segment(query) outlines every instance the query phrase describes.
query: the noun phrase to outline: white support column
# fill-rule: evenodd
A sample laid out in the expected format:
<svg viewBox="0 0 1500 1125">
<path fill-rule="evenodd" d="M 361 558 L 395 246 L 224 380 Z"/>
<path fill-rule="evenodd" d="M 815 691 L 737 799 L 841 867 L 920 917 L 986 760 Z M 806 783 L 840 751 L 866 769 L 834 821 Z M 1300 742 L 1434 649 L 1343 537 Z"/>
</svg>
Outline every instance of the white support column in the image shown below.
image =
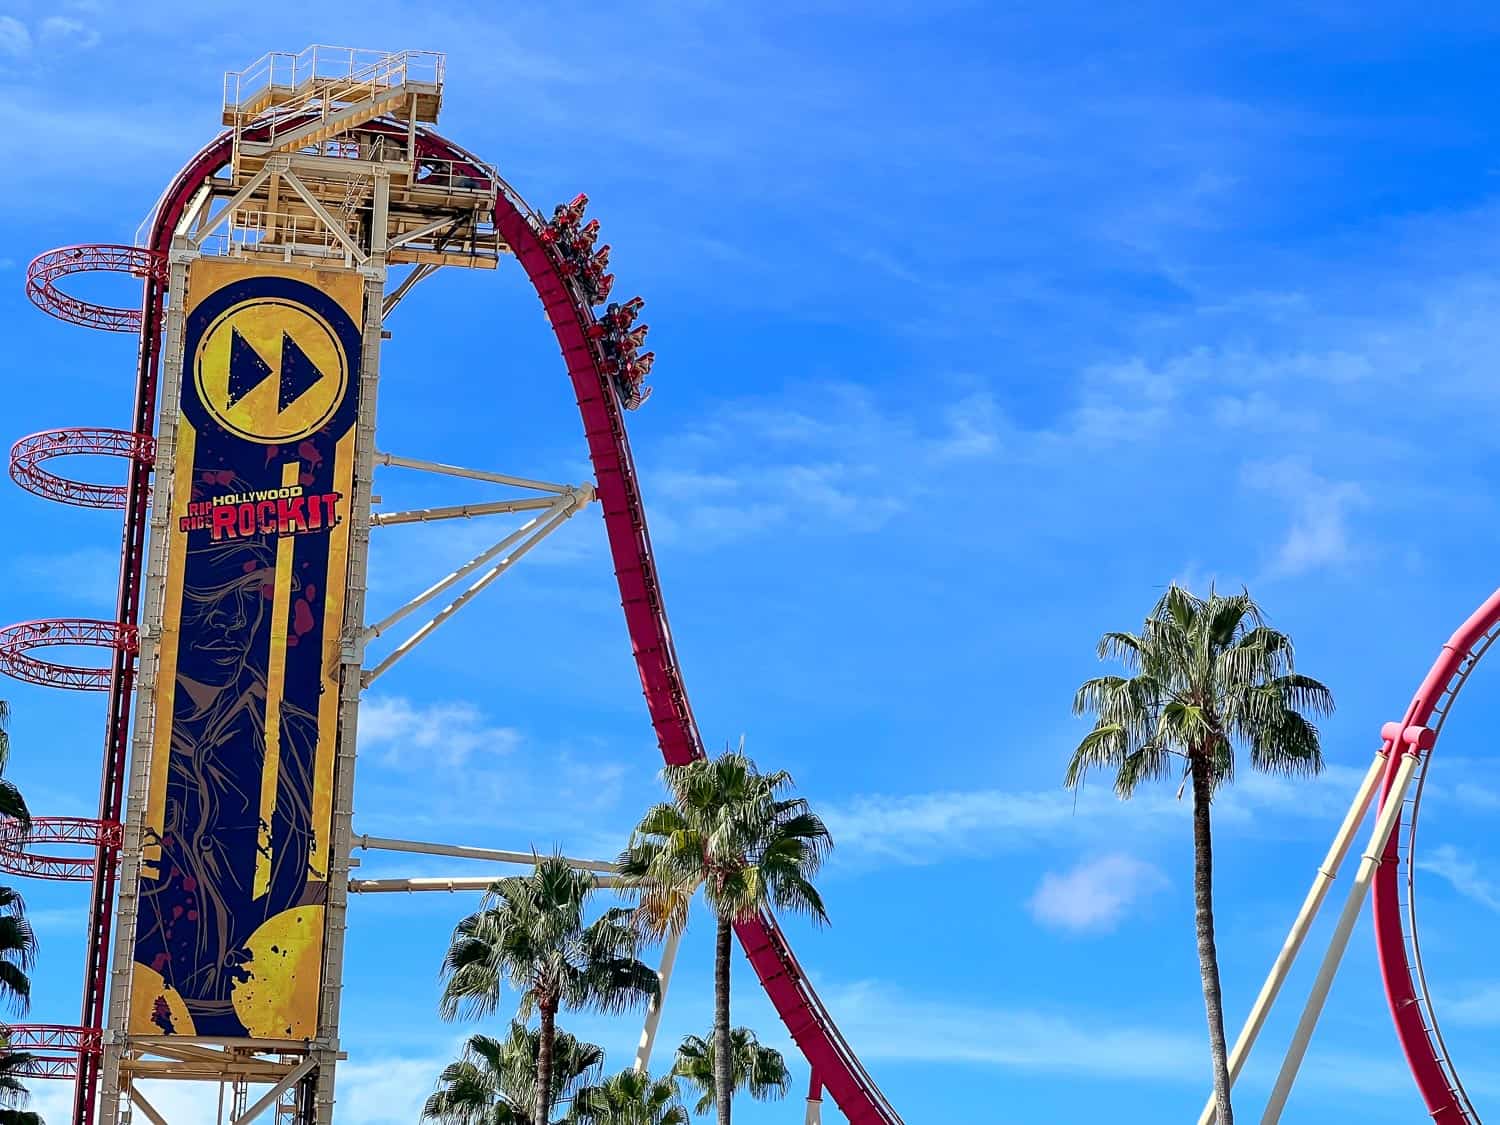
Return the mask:
<svg viewBox="0 0 1500 1125">
<path fill-rule="evenodd" d="M 821 1125 L 822 1087 L 815 1072 L 810 1079 L 810 1087 L 805 1109 L 804 1125 Z"/>
<path fill-rule="evenodd" d="M 1286 1103 L 1372 880 L 1392 833 L 1399 822 L 1407 789 L 1419 762 L 1419 742 L 1412 732 L 1424 733 L 1430 742 L 1431 732 L 1413 728 L 1394 741 L 1394 751 L 1401 754 L 1392 786 L 1382 807 L 1340 917 L 1262 1119 L 1262 1125 L 1278 1125 Z"/>
<path fill-rule="evenodd" d="M 1371 764 L 1322 864 L 1315 875 L 1313 883 L 1229 1056 L 1229 1079 L 1231 1086 L 1236 1082 L 1293 964 L 1365 816 L 1388 759 L 1386 746 L 1382 745 Z M 1216 1115 L 1216 1102 L 1211 1092 L 1197 1125 L 1212 1125 Z"/>
<path fill-rule="evenodd" d="M 363 628 L 368 578 L 369 543 L 381 337 L 390 179 L 386 170 L 375 172 L 370 232 L 369 264 L 360 270 L 365 275 L 364 316 L 359 399 L 357 410 L 345 608 L 340 647 L 340 698 L 331 831 L 318 1037 L 313 1057 L 317 1063 L 314 1098 L 314 1125 L 333 1125 L 335 1065 L 340 1051 L 338 1032 L 349 883 L 357 733 L 364 645 Z"/>
<path fill-rule="evenodd" d="M 675 930 L 669 933 L 664 946 L 659 972 L 659 994 L 648 1008 L 634 1063 L 634 1070 L 639 1073 L 648 1071 L 661 1016 L 666 1000 L 670 981 L 682 936 L 682 930 Z"/>
</svg>

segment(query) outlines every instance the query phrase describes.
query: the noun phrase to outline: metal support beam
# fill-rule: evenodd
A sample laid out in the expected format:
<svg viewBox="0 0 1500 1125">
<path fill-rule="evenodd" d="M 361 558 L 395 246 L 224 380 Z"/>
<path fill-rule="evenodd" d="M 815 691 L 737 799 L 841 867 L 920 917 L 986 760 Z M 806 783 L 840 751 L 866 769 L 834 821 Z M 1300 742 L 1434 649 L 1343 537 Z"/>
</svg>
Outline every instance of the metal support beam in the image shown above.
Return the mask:
<svg viewBox="0 0 1500 1125">
<path fill-rule="evenodd" d="M 376 464 L 394 467 L 399 467 L 439 474 L 508 485 L 521 488 L 561 495 L 572 493 L 577 490 L 574 486 L 539 481 L 481 470 L 470 469 L 439 463 L 404 457 L 378 451 L 375 456 Z"/>
<path fill-rule="evenodd" d="M 659 972 L 659 994 L 648 1008 L 633 1067 L 636 1073 L 647 1072 L 657 1033 L 682 935 L 682 930 L 675 930 L 669 933 L 664 946 Z"/>
<path fill-rule="evenodd" d="M 130 1100 L 148 1119 L 154 1125 L 168 1125 L 167 1120 L 145 1097 L 132 1083 L 128 1090 Z"/>
<path fill-rule="evenodd" d="M 508 500 L 384 513 L 374 513 L 371 517 L 371 526 L 386 526 L 460 518 L 471 518 L 488 515 L 547 509 L 554 505 L 555 501 L 544 498 Z"/>
<path fill-rule="evenodd" d="M 255 1102 L 242 1114 L 232 1119 L 231 1125 L 248 1125 L 266 1109 L 270 1107 L 284 1094 L 310 1073 L 318 1064 L 314 1058 L 309 1057 L 296 1067 L 264 1095 Z"/>
<path fill-rule="evenodd" d="M 1388 759 L 1386 749 L 1382 744 L 1366 774 L 1305 899 L 1303 904 L 1241 1031 L 1229 1056 L 1229 1079 L 1231 1086 L 1236 1082 L 1291 968 L 1364 819 Z M 1216 1101 L 1211 1092 L 1197 1125 L 1212 1125 L 1216 1115 Z"/>
<path fill-rule="evenodd" d="M 364 672 L 361 681 L 366 688 L 416 646 L 534 548 L 539 542 L 565 522 L 577 508 L 571 497 L 558 505 L 559 510 L 553 514 L 510 554 L 485 573 L 463 593 L 410 636 L 373 668 Z M 411 606 L 397 612 L 409 612 Z M 452 584 L 449 578 L 444 584 Z"/>
<path fill-rule="evenodd" d="M 543 521 L 538 515 L 443 579 L 431 586 L 378 622 L 364 628 L 362 638 L 367 642 L 381 635 L 407 616 L 522 540 L 532 529 Z M 564 504 L 555 503 L 549 507 L 549 512 L 555 514 L 564 510 Z"/>
<path fill-rule="evenodd" d="M 1415 747 L 1409 748 L 1398 743 L 1393 750 L 1401 756 L 1392 785 L 1386 797 L 1323 961 L 1262 1119 L 1262 1125 L 1278 1125 L 1286 1103 L 1372 880 L 1392 833 L 1399 821 L 1406 792 L 1420 759 Z"/>
<path fill-rule="evenodd" d="M 498 880 L 508 877 L 510 873 L 497 873 L 486 876 L 430 877 L 351 879 L 348 884 L 349 893 L 353 893 L 476 892 L 485 892 Z M 596 875 L 596 885 L 604 890 L 619 885 L 620 878 L 616 876 Z"/>
<path fill-rule="evenodd" d="M 457 845 L 439 844 L 356 834 L 352 839 L 353 847 L 367 850 L 434 855 L 533 866 L 539 857 L 534 853 Z M 613 875 L 619 868 L 612 862 L 587 860 L 563 857 L 565 862 L 575 869 Z"/>
<path fill-rule="evenodd" d="M 462 221 L 467 216 L 459 215 L 441 217 L 412 230 L 391 241 L 390 246 L 393 249 L 435 233 L 445 227 L 454 225 Z"/>
<path fill-rule="evenodd" d="M 251 198 L 272 175 L 283 171 L 285 162 L 271 160 L 246 182 L 243 186 L 216 215 L 189 236 L 189 242 L 192 248 L 196 249 L 222 225 L 230 221 L 233 214 L 239 207 Z"/>
<path fill-rule="evenodd" d="M 822 1085 L 815 1071 L 810 1078 L 810 1084 L 804 1119 L 804 1125 L 821 1125 Z"/>
<path fill-rule="evenodd" d="M 416 266 L 397 286 L 393 291 L 384 297 L 382 305 L 382 316 L 387 317 L 417 283 L 435 273 L 441 267 L 428 263 L 424 263 Z"/>
<path fill-rule="evenodd" d="M 370 257 L 342 224 L 289 168 L 281 173 L 283 180 L 292 187 L 327 229 L 361 265 L 370 261 Z M 372 231 L 384 232 L 385 216 L 383 212 L 379 222 L 372 222 Z"/>
</svg>

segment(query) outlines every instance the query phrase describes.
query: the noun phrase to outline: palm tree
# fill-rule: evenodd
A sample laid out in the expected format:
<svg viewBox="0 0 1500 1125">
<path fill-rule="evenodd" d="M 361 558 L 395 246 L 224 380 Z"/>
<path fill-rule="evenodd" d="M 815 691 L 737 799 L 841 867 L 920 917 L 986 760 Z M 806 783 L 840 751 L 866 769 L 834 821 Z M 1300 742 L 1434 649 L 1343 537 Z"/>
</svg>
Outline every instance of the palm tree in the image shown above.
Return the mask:
<svg viewBox="0 0 1500 1125">
<path fill-rule="evenodd" d="M 527 1021 L 533 1009 L 539 1014 L 540 1038 L 536 1060 L 535 1123 L 546 1125 L 552 1101 L 555 1018 L 561 1008 L 619 1012 L 659 996 L 658 975 L 634 956 L 640 939 L 627 908 L 611 908 L 589 925 L 583 924 L 588 900 L 598 883 L 594 875 L 576 870 L 559 855 L 538 860 L 531 874 L 498 879 L 490 888 L 478 911 L 463 919 L 455 929 L 442 969 L 446 981 L 439 1012 L 447 1020 L 462 1014 L 484 1016 L 496 1011 L 503 982 L 508 981 L 521 992 L 518 1017 Z"/>
<path fill-rule="evenodd" d="M 508 1038 L 502 1040 L 479 1034 L 469 1037 L 461 1057 L 441 1071 L 437 1091 L 426 1100 L 421 1119 L 437 1121 L 447 1125 L 532 1125 L 536 1102 L 537 1061 L 542 1034 L 518 1021 L 512 1021 Z M 594 1078 L 602 1067 L 604 1054 L 598 1046 L 580 1041 L 561 1029 L 554 1031 L 551 1098 L 553 1104 L 569 1099 L 580 1084 Z"/>
<path fill-rule="evenodd" d="M 681 1104 L 676 1082 L 672 1076 L 655 1079 L 643 1071 L 625 1070 L 613 1076 L 601 1085 L 584 1088 L 575 1096 L 568 1119 L 569 1125 L 689 1125 L 690 1119 L 687 1111 Z"/>
<path fill-rule="evenodd" d="M 741 748 L 683 765 L 667 766 L 662 774 L 672 800 L 649 809 L 619 860 L 622 887 L 636 895 L 639 923 L 654 936 L 680 932 L 686 926 L 689 902 L 700 887 L 716 920 L 714 1029 L 716 1109 L 719 1125 L 730 1125 L 733 1085 L 729 1006 L 732 926 L 774 906 L 808 914 L 819 924 L 828 921 L 822 900 L 811 881 L 833 843 L 827 829 L 802 798 L 786 796 L 793 780 L 785 770 L 763 775 Z"/>
<path fill-rule="evenodd" d="M 781 1052 L 760 1044 L 754 1032 L 747 1028 L 737 1026 L 730 1033 L 732 1088 L 735 1092 L 746 1090 L 753 1099 L 763 1101 L 779 1099 L 785 1095 L 790 1085 L 790 1075 Z M 715 1054 L 713 1042 L 696 1036 L 687 1036 L 677 1052 L 673 1073 L 689 1082 L 701 1095 L 693 1111 L 705 1115 L 715 1104 Z"/>
<path fill-rule="evenodd" d="M 30 1095 L 20 1079 L 34 1056 L 27 1053 L 11 1050 L 4 1035 L 0 1033 L 0 1125 L 44 1125 L 42 1117 L 35 1112 L 23 1108 L 29 1103 Z"/>
<path fill-rule="evenodd" d="M 1128 799 L 1142 781 L 1171 778 L 1192 787 L 1195 864 L 1194 885 L 1198 951 L 1213 1062 L 1218 1125 L 1233 1125 L 1213 914 L 1211 802 L 1218 789 L 1234 777 L 1236 747 L 1248 748 L 1252 768 L 1281 775 L 1312 775 L 1323 768 L 1318 731 L 1308 716 L 1329 715 L 1333 709 L 1332 693 L 1320 682 L 1295 673 L 1291 638 L 1266 626 L 1261 609 L 1246 591 L 1226 597 L 1212 590 L 1204 600 L 1173 583 L 1153 609 L 1139 634 L 1110 631 L 1098 642 L 1098 658 L 1121 661 L 1129 676 L 1104 676 L 1086 681 L 1075 694 L 1074 713 L 1094 715 L 1094 726 L 1075 749 L 1064 779 L 1069 788 L 1079 787 L 1092 769 L 1113 770 L 1116 794 Z"/>
<path fill-rule="evenodd" d="M 28 972 L 34 963 L 37 946 L 34 931 L 24 915 L 24 903 L 19 893 L 9 887 L 0 887 L 0 999 L 15 1011 L 24 1013 L 29 1007 L 31 989 Z M 23 840 L 31 828 L 31 816 L 19 789 L 11 782 L 0 776 L 0 836 L 16 844 Z M 8 703 L 0 699 L 0 773 L 8 763 L 10 746 L 6 725 L 10 715 Z"/>
<path fill-rule="evenodd" d="M 26 804 L 18 788 L 10 781 L 0 778 L 0 822 L 4 827 L 0 831 L 25 833 L 30 827 L 31 817 Z M 0 699 L 0 773 L 8 764 L 10 748 L 9 738 L 5 728 L 10 715 L 9 706 L 6 701 Z"/>
</svg>

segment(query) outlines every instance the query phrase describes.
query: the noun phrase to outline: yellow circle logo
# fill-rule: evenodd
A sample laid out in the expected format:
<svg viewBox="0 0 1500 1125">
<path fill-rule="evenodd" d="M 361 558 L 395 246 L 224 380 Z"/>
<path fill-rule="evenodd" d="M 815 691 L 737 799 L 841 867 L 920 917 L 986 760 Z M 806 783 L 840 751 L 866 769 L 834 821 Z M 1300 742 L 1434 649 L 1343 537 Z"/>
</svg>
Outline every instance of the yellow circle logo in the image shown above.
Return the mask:
<svg viewBox="0 0 1500 1125">
<path fill-rule="evenodd" d="M 348 388 L 348 363 L 332 327 L 304 306 L 281 298 L 255 298 L 232 306 L 212 322 L 202 334 L 194 361 L 194 373 L 199 399 L 211 415 L 230 432 L 259 444 L 279 444 L 298 440 L 317 431 L 335 414 Z"/>
</svg>

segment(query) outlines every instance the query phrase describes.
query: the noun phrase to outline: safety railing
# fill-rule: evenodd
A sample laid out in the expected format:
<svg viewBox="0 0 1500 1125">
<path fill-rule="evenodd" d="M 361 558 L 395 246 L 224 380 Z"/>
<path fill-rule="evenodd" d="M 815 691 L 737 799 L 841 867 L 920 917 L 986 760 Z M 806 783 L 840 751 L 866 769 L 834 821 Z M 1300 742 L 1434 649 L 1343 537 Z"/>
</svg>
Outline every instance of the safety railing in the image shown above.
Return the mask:
<svg viewBox="0 0 1500 1125">
<path fill-rule="evenodd" d="M 410 82 L 441 86 L 444 80 L 445 56 L 439 51 L 405 51 L 393 53 L 316 44 L 299 52 L 269 52 L 243 70 L 227 72 L 224 79 L 223 108 L 226 115 L 240 112 L 256 97 L 272 90 L 284 90 L 289 98 L 295 98 L 300 90 L 308 97 L 325 83 L 330 83 L 329 93 L 341 88 L 368 85 L 401 85 Z"/>
</svg>

